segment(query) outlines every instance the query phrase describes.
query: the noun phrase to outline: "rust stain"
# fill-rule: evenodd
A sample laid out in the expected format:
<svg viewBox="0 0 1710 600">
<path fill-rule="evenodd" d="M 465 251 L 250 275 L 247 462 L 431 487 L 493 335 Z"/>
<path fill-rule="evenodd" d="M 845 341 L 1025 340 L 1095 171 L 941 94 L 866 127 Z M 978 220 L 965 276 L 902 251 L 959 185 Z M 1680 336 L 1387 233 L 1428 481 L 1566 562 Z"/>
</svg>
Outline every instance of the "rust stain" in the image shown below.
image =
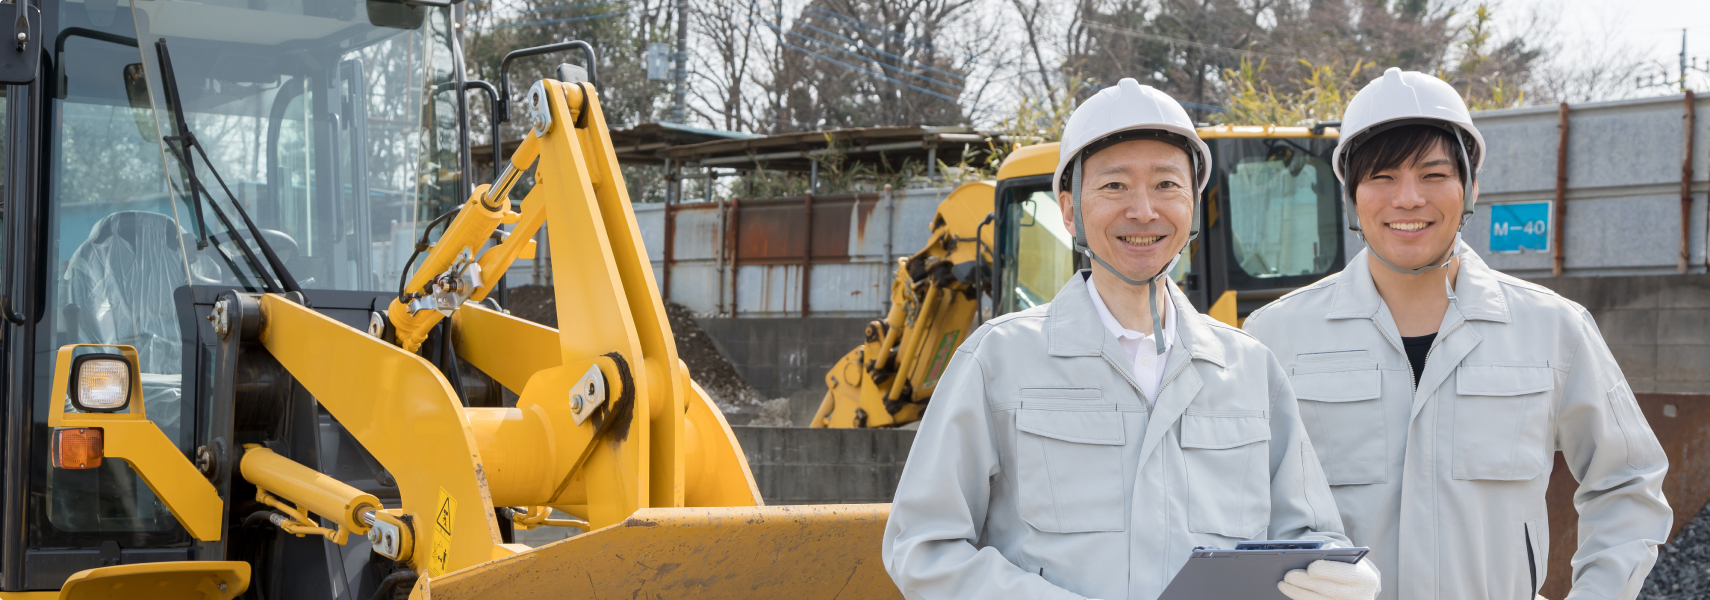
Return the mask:
<svg viewBox="0 0 1710 600">
<path fill-rule="evenodd" d="M 864 239 L 867 223 L 879 202 L 878 194 L 815 196 L 811 229 L 802 226 L 807 222 L 805 197 L 781 198 L 759 200 L 745 199 L 740 201 L 742 210 L 733 212 L 732 224 L 737 256 L 741 257 L 740 264 L 799 264 L 810 254 L 814 263 L 848 262 L 854 242 Z M 853 229 L 858 230 L 855 240 L 851 240 L 852 218 L 856 220 Z"/>
</svg>

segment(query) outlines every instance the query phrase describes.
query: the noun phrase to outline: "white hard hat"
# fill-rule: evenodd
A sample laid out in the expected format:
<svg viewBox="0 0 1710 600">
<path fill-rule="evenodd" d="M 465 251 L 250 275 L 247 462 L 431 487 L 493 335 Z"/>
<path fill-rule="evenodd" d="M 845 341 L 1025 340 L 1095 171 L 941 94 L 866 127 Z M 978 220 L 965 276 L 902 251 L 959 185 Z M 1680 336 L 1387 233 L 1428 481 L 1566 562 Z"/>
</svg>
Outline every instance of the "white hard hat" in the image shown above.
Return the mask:
<svg viewBox="0 0 1710 600">
<path fill-rule="evenodd" d="M 1486 152 L 1483 137 L 1474 125 L 1463 99 L 1450 84 L 1432 75 L 1392 67 L 1357 93 L 1344 111 L 1338 143 L 1332 158 L 1333 171 L 1342 183 L 1349 229 L 1361 234 L 1355 203 L 1345 172 L 1347 157 L 1375 135 L 1392 128 L 1410 125 L 1424 125 L 1442 128 L 1451 133 L 1457 144 L 1450 150 L 1457 153 L 1462 165 L 1472 164 L 1463 175 L 1463 210 L 1458 227 L 1463 227 L 1473 213 L 1476 200 L 1473 189 Z M 1456 244 L 1451 244 L 1441 259 L 1419 268 L 1405 269 L 1396 266 L 1373 250 L 1373 255 L 1388 268 L 1405 274 L 1416 274 L 1448 266 Z"/>
<path fill-rule="evenodd" d="M 1471 170 L 1475 173 L 1481 169 L 1485 154 L 1482 136 L 1473 123 L 1464 101 L 1458 92 L 1448 83 L 1434 76 L 1416 71 L 1405 71 L 1392 67 L 1357 93 L 1344 111 L 1338 144 L 1332 159 L 1333 169 L 1338 178 L 1345 181 L 1344 156 L 1376 133 L 1386 129 L 1385 125 L 1399 126 L 1405 122 L 1433 121 L 1454 126 L 1470 138 L 1477 161 Z"/>
<path fill-rule="evenodd" d="M 1181 251 L 1160 272 L 1143 280 L 1132 279 L 1107 263 L 1089 247 L 1081 211 L 1081 173 L 1084 150 L 1102 140 L 1132 132 L 1139 139 L 1145 139 L 1146 134 L 1162 132 L 1170 143 L 1188 142 L 1190 163 L 1195 171 L 1196 181 L 1192 194 L 1195 206 L 1210 176 L 1211 155 L 1208 146 L 1198 137 L 1194 124 L 1180 104 L 1164 93 L 1130 78 L 1122 78 L 1117 86 L 1104 89 L 1075 109 L 1065 126 L 1057 167 L 1053 176 L 1053 194 L 1064 192 L 1062 185 L 1065 169 L 1074 174 L 1071 192 L 1074 221 L 1074 248 L 1127 284 L 1147 286 L 1147 298 L 1156 298 L 1157 281 L 1169 273 L 1181 259 Z M 1157 352 L 1161 355 L 1166 349 L 1157 302 L 1148 302 Z M 1194 225 L 1187 239 L 1190 243 L 1198 234 L 1197 206 L 1194 207 Z"/>
<path fill-rule="evenodd" d="M 1192 121 L 1180 104 L 1168 95 L 1154 88 L 1139 84 L 1134 78 L 1123 78 L 1116 86 L 1104 89 L 1075 109 L 1066 124 L 1059 149 L 1059 161 L 1053 177 L 1053 193 L 1062 192 L 1061 182 L 1065 171 L 1072 165 L 1075 156 L 1090 145 L 1116 134 L 1132 131 L 1152 130 L 1173 133 L 1189 140 L 1197 152 L 1197 189 L 1203 189 L 1209 180 L 1211 157 L 1209 147 L 1198 136 Z"/>
</svg>

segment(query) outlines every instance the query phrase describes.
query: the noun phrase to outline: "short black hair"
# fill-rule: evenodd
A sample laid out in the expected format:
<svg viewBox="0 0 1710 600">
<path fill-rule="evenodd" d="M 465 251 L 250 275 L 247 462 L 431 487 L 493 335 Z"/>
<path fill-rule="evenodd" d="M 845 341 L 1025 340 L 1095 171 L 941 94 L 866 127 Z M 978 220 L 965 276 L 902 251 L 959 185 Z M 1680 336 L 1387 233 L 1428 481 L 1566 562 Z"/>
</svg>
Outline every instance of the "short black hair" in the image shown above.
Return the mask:
<svg viewBox="0 0 1710 600">
<path fill-rule="evenodd" d="M 1359 183 L 1374 173 L 1420 162 L 1430 151 L 1440 148 L 1447 152 L 1454 162 L 1457 178 L 1464 184 L 1470 171 L 1468 165 L 1463 163 L 1454 136 L 1461 135 L 1468 154 L 1467 159 L 1474 165 L 1479 163 L 1478 147 L 1464 139 L 1465 134 L 1431 124 L 1408 124 L 1380 131 L 1359 143 L 1349 155 L 1344 157 L 1347 190 L 1349 195 L 1353 195 Z"/>
<path fill-rule="evenodd" d="M 1174 146 L 1186 153 L 1191 168 L 1197 163 L 1196 156 L 1197 151 L 1187 137 L 1172 132 L 1160 130 L 1143 129 L 1118 132 L 1095 141 L 1085 147 L 1078 154 L 1084 160 L 1105 149 L 1124 142 L 1142 140 L 1152 140 L 1164 142 Z M 1061 190 L 1073 193 L 1072 182 L 1073 169 L 1072 165 L 1064 170 L 1059 186 Z M 1192 173 L 1192 185 L 1197 189 L 1198 173 Z M 1204 164 L 1196 164 L 1201 170 L 1209 168 Z"/>
</svg>

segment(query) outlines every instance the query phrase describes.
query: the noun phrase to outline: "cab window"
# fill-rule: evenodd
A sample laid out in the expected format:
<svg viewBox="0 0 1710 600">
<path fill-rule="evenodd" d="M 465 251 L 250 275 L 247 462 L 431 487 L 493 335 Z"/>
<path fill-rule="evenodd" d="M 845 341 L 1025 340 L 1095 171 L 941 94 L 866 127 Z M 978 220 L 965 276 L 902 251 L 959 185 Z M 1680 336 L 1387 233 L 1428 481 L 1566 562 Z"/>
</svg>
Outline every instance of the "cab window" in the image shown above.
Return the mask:
<svg viewBox="0 0 1710 600">
<path fill-rule="evenodd" d="M 1290 287 L 1304 282 L 1284 280 L 1297 277 L 1317 278 L 1329 273 L 1337 263 L 1340 235 L 1337 187 L 1330 164 L 1301 143 L 1317 143 L 1311 140 L 1230 140 L 1233 147 L 1226 171 L 1229 227 L 1229 273 L 1231 288 Z"/>
</svg>

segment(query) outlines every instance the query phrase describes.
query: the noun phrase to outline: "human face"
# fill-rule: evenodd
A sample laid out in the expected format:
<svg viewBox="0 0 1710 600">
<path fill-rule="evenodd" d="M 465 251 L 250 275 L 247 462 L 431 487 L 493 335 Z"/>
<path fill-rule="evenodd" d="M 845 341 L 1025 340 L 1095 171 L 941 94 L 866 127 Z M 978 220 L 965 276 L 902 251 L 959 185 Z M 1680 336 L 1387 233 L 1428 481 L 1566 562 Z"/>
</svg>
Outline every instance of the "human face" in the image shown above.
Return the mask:
<svg viewBox="0 0 1710 600">
<path fill-rule="evenodd" d="M 1356 207 L 1360 225 L 1366 241 L 1378 255 L 1398 268 L 1415 269 L 1440 261 L 1453 244 L 1460 225 L 1464 188 L 1457 173 L 1456 162 L 1442 144 L 1437 144 L 1416 161 L 1372 173 L 1355 188 Z M 1473 192 L 1476 198 L 1476 183 Z"/>
<path fill-rule="evenodd" d="M 1193 203 L 1191 166 L 1187 154 L 1176 146 L 1156 140 L 1136 140 L 1119 143 L 1084 159 L 1082 183 L 1082 209 L 1088 245 L 1101 258 L 1129 278 L 1138 280 L 1152 277 L 1162 271 L 1186 244 L 1192 227 Z M 1058 195 L 1066 230 L 1075 231 L 1072 197 L 1068 190 Z"/>
</svg>

